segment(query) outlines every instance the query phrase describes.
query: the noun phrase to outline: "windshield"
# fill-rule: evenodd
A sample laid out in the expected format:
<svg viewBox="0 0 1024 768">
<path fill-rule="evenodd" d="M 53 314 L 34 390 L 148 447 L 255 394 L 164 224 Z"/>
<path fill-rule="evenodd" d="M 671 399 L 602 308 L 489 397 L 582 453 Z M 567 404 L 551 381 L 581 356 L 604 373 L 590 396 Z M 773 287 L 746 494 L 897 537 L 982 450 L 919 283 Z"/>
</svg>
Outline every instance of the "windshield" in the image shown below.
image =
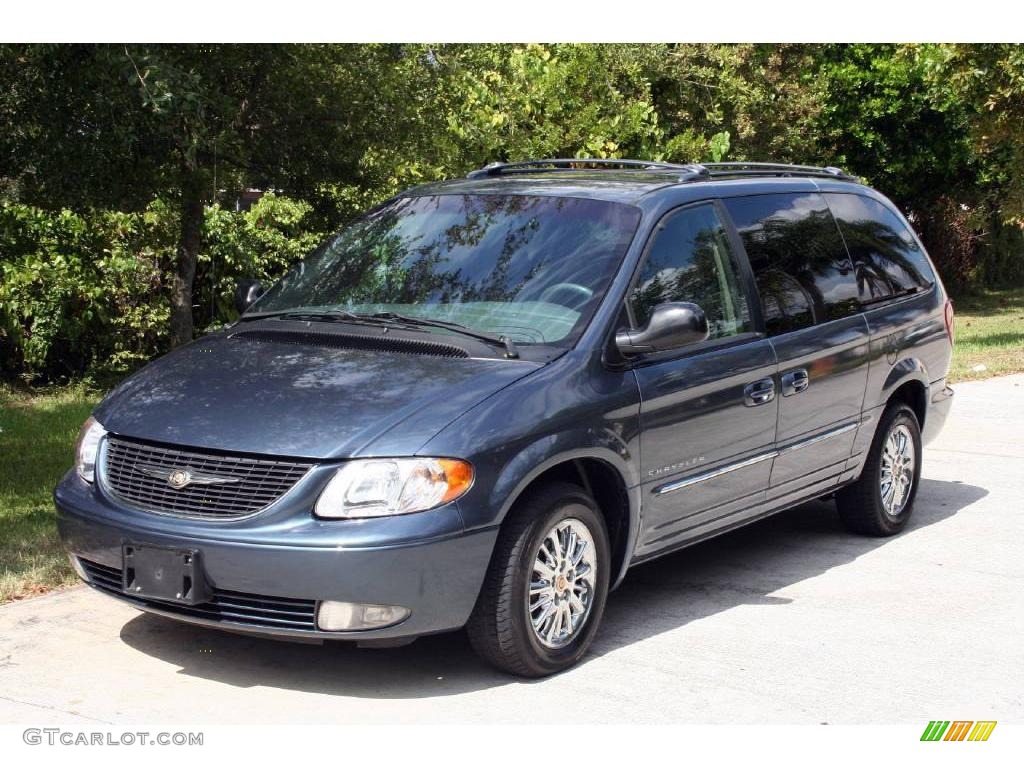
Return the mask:
<svg viewBox="0 0 1024 768">
<path fill-rule="evenodd" d="M 399 198 L 342 231 L 294 267 L 255 304 L 247 314 L 296 310 L 338 310 L 359 314 L 390 313 L 457 324 L 474 330 L 507 336 L 519 344 L 569 344 L 581 333 L 604 293 L 634 234 L 641 213 L 629 205 L 586 199 L 514 195 L 441 195 Z"/>
</svg>

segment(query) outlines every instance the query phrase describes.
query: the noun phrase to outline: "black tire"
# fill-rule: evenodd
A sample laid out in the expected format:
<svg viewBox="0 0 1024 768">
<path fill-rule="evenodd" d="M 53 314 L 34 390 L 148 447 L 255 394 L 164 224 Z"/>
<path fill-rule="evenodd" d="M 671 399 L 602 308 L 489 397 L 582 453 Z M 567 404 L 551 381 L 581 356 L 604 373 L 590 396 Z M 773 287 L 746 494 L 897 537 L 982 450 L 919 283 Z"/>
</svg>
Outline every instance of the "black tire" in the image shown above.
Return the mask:
<svg viewBox="0 0 1024 768">
<path fill-rule="evenodd" d="M 835 496 L 841 520 L 849 530 L 859 534 L 882 537 L 894 535 L 902 531 L 910 518 L 919 485 L 922 461 L 922 447 L 919 424 L 913 409 L 902 403 L 893 403 L 883 412 L 861 476 L 856 482 L 840 490 Z M 882 454 L 889 436 L 900 427 L 907 429 L 911 437 L 914 451 L 914 463 L 911 485 L 905 502 L 895 515 L 887 512 L 883 501 L 881 488 L 882 466 Z"/>
<path fill-rule="evenodd" d="M 534 678 L 550 675 L 571 667 L 585 655 L 600 623 L 607 597 L 611 563 L 609 542 L 605 522 L 594 500 L 581 487 L 557 481 L 528 490 L 515 506 L 502 526 L 485 580 L 473 612 L 467 624 L 467 632 L 473 648 L 486 662 L 500 670 L 519 676 Z M 528 593 L 534 561 L 545 536 L 558 522 L 572 517 L 584 523 L 593 540 L 596 553 L 595 581 L 589 610 L 571 642 L 557 649 L 546 647 L 538 638 L 533 628 L 528 606 Z"/>
</svg>

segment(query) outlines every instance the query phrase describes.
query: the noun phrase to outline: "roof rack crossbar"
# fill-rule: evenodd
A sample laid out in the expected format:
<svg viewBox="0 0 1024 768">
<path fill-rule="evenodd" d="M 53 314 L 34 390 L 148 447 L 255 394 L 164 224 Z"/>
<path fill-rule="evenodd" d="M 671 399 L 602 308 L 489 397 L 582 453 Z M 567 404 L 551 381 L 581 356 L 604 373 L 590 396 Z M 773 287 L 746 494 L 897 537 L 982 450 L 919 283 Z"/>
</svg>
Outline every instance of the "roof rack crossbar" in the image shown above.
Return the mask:
<svg viewBox="0 0 1024 768">
<path fill-rule="evenodd" d="M 851 179 L 856 178 L 841 169 L 833 166 L 826 167 L 760 162 L 719 162 L 702 164 L 710 176 L 758 176 L 771 175 L 788 176 L 827 177 L 843 179 Z"/>
<path fill-rule="evenodd" d="M 500 175 L 508 173 L 525 173 L 549 170 L 586 170 L 590 168 L 615 168 L 679 172 L 687 179 L 707 175 L 702 165 L 694 164 L 679 164 L 656 161 L 604 158 L 549 158 L 505 163 L 492 163 L 482 168 L 469 172 L 466 178 L 475 178 Z"/>
</svg>

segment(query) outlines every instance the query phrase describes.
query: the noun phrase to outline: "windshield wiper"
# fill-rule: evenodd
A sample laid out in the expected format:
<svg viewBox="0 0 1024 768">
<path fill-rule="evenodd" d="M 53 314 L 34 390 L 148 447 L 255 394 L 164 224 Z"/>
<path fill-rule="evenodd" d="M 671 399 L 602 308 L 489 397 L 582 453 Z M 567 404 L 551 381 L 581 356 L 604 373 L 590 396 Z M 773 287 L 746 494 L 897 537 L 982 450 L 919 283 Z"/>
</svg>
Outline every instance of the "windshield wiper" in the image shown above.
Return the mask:
<svg viewBox="0 0 1024 768">
<path fill-rule="evenodd" d="M 367 321 L 369 317 L 342 310 L 299 310 L 293 309 L 286 310 L 247 314 L 241 315 L 237 320 L 242 321 L 259 320 L 271 318 L 308 319 L 315 321 Z"/>
<path fill-rule="evenodd" d="M 471 329 L 458 323 L 422 318 L 391 312 L 380 312 L 367 315 L 355 315 L 359 318 L 371 318 L 385 321 L 396 321 L 405 325 L 416 327 L 433 327 L 446 329 L 464 336 L 477 339 L 496 346 L 502 346 L 505 351 L 505 357 L 511 359 L 519 359 L 519 352 L 511 338 L 505 335 L 497 335 Z"/>
</svg>

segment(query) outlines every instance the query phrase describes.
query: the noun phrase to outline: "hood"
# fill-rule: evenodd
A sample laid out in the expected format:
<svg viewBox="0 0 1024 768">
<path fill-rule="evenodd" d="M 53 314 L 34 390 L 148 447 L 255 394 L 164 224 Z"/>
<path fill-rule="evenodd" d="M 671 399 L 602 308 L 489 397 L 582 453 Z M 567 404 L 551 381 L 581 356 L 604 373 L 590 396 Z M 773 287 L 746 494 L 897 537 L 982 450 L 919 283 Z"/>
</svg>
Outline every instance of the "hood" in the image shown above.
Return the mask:
<svg viewBox="0 0 1024 768">
<path fill-rule="evenodd" d="M 488 396 L 540 367 L 535 363 L 514 360 L 452 357 L 252 340 L 219 333 L 195 341 L 151 363 L 112 391 L 96 410 L 96 418 L 112 433 L 173 444 L 233 451 L 322 459 L 360 456 L 412 454 L 441 429 Z"/>
</svg>

